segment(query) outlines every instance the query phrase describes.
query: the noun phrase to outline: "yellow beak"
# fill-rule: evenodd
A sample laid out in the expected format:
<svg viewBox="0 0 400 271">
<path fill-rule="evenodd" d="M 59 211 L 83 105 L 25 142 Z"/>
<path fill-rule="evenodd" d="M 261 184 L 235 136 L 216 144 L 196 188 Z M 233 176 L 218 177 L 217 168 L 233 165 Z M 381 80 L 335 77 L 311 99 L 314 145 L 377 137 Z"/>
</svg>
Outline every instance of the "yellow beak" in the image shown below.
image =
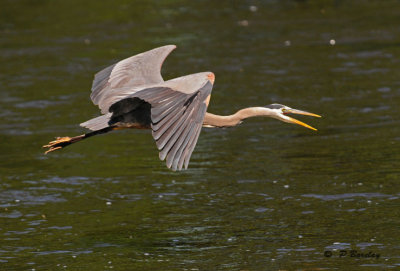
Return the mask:
<svg viewBox="0 0 400 271">
<path fill-rule="evenodd" d="M 286 109 L 284 113 L 285 113 L 285 115 L 290 113 L 293 114 L 307 115 L 308 116 L 318 117 L 320 118 L 322 116 L 312 113 L 295 109 Z M 298 120 L 290 117 L 288 116 L 286 116 L 291 122 L 297 124 L 315 131 L 317 131 L 318 130 L 314 128 L 309 125 Z"/>
</svg>

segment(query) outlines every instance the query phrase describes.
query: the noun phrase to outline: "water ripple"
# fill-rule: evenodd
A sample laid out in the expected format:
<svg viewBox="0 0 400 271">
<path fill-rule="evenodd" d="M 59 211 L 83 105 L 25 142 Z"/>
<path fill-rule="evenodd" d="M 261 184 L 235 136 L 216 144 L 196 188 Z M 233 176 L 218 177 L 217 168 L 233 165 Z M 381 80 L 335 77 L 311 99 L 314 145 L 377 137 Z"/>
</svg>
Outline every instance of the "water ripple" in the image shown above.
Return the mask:
<svg viewBox="0 0 400 271">
<path fill-rule="evenodd" d="M 326 201 L 336 200 L 345 199 L 351 199 L 355 197 L 361 197 L 369 199 L 372 198 L 388 198 L 393 196 L 389 195 L 388 195 L 380 193 L 347 193 L 343 194 L 328 195 L 310 194 L 303 194 L 302 196 L 304 197 L 320 199 Z"/>
</svg>

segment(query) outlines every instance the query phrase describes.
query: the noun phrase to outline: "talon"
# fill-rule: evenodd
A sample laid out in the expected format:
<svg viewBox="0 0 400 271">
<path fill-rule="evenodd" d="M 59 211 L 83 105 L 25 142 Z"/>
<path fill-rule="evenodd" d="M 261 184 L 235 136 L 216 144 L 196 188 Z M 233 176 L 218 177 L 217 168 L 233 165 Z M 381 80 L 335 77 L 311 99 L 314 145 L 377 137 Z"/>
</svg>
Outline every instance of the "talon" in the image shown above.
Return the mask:
<svg viewBox="0 0 400 271">
<path fill-rule="evenodd" d="M 44 153 L 46 154 L 53 151 L 58 150 L 56 149 L 60 149 L 63 147 L 58 146 L 60 147 L 52 147 Z"/>
<path fill-rule="evenodd" d="M 60 149 L 72 143 L 72 138 L 68 137 L 56 137 L 56 140 L 50 142 L 46 145 L 43 146 L 43 148 L 50 148 L 44 153 L 46 154 L 53 151 Z"/>
<path fill-rule="evenodd" d="M 52 142 L 56 142 L 59 143 L 63 142 L 67 142 L 71 140 L 71 138 L 69 137 L 57 137 L 55 141 Z"/>
</svg>

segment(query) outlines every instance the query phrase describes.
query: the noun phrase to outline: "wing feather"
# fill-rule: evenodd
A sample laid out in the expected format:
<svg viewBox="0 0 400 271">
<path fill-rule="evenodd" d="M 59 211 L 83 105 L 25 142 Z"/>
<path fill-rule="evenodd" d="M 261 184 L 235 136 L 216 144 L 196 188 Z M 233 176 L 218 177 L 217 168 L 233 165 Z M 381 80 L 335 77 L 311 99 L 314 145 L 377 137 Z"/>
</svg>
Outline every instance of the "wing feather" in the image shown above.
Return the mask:
<svg viewBox="0 0 400 271">
<path fill-rule="evenodd" d="M 188 107 L 184 113 L 186 116 L 179 116 L 180 120 L 172 124 L 171 128 L 162 130 L 163 134 L 157 141 L 159 148 L 162 148 L 160 155 L 160 159 L 166 159 L 167 167 L 172 168 L 172 170 L 181 170 L 185 163 L 185 168 L 187 168 L 190 158 L 198 139 L 202 126 L 207 107 L 205 101 L 210 93 L 203 90 L 190 97 L 189 98 L 184 105 Z"/>
<path fill-rule="evenodd" d="M 175 45 L 167 45 L 125 59 L 105 68 L 97 73 L 93 81 L 91 97 L 94 104 L 98 106 L 105 115 L 81 124 L 89 129 L 96 128 L 101 125 L 109 124 L 110 119 L 137 121 L 137 118 L 128 117 L 144 104 L 150 108 L 143 116 L 146 124 L 151 121 L 152 134 L 160 153 L 160 160 L 166 159 L 167 166 L 175 170 L 181 170 L 183 166 L 187 167 L 192 153 L 196 145 L 202 126 L 212 88 L 212 84 L 209 80 L 215 76 L 211 72 L 206 72 L 184 76 L 166 81 L 161 77 L 161 67 L 165 59 L 176 47 Z"/>
<path fill-rule="evenodd" d="M 125 92 L 123 98 L 112 104 L 109 109 L 113 114 L 131 114 L 127 110 L 135 108 L 140 101 L 150 104 L 151 108 L 149 115 L 151 121 L 152 135 L 160 152 L 159 156 L 161 160 L 166 160 L 167 167 L 172 168 L 172 170 L 181 170 L 184 165 L 187 168 L 192 153 L 196 145 L 202 126 L 212 88 L 212 83 L 207 79 L 208 73 L 200 73 L 194 75 L 183 77 L 183 85 L 176 79 L 171 83 L 166 82 L 162 84 L 148 87 L 138 91 L 134 91 L 129 95 L 129 90 Z M 196 82 L 195 88 L 189 82 Z"/>
<path fill-rule="evenodd" d="M 91 98 L 94 104 L 99 106 L 103 113 L 107 113 L 109 104 L 102 101 L 107 100 L 107 94 L 110 90 L 114 91 L 114 95 L 118 95 L 115 90 L 121 89 L 121 91 L 125 91 L 125 87 L 136 88 L 143 85 L 156 84 L 164 82 L 164 81 L 161 75 L 161 67 L 165 59 L 176 46 L 174 45 L 167 45 L 127 58 L 102 70 L 95 75 L 92 86 Z"/>
<path fill-rule="evenodd" d="M 195 129 L 195 122 L 194 124 L 193 122 L 188 125 L 183 133 L 183 136 L 180 137 L 179 140 L 170 151 L 171 155 L 172 158 L 173 156 L 172 168 L 175 169 L 179 169 L 179 170 L 183 167 L 178 168 L 178 164 L 179 160 L 183 157 L 182 154 L 188 144 L 191 137 Z M 185 130 L 188 129 L 188 131 Z"/>
<path fill-rule="evenodd" d="M 192 108 L 194 109 L 192 113 L 191 112 L 190 123 L 186 124 L 186 128 L 190 126 L 191 127 L 188 131 L 184 130 L 176 143 L 170 151 L 167 157 L 168 160 L 168 158 L 172 160 L 172 165 L 173 169 L 177 170 L 178 163 L 181 157 L 181 155 L 184 151 L 193 134 L 198 128 L 199 124 L 200 124 L 200 129 L 202 125 L 202 119 L 204 119 L 200 117 L 205 114 L 205 110 L 203 113 L 203 106 L 200 104 L 199 106 Z M 196 99 L 200 99 L 197 96 L 193 102 L 195 103 Z M 201 123 L 200 123 L 198 123 L 200 119 L 201 122 Z M 186 142 L 186 138 L 188 139 Z"/>
<path fill-rule="evenodd" d="M 190 144 L 186 150 L 183 158 L 184 159 L 184 163 L 185 169 L 187 169 L 190 159 L 191 156 L 193 152 L 199 136 L 200 135 L 201 127 L 202 126 L 198 126 L 195 133 L 193 138 L 191 138 L 190 143 Z"/>
<path fill-rule="evenodd" d="M 154 107 L 152 111 L 152 116 L 154 116 L 153 121 L 154 122 L 156 123 L 163 119 L 167 114 L 170 114 L 170 110 L 171 111 L 188 98 L 183 95 L 180 96 L 182 97 L 178 97 L 174 100 L 170 101 L 165 104 L 162 104 L 159 106 Z"/>
<path fill-rule="evenodd" d="M 191 114 L 185 114 L 180 118 L 176 124 L 175 122 L 173 126 L 172 126 L 161 136 L 156 141 L 157 147 L 161 150 L 160 154 L 160 158 L 163 157 L 161 160 L 164 160 L 169 151 L 187 124 L 187 119 L 189 119 L 190 115 Z"/>
<path fill-rule="evenodd" d="M 211 93 L 212 84 L 206 80 L 206 83 L 196 91 L 187 91 L 187 93 L 179 92 L 167 87 L 163 88 L 159 87 L 143 90 L 133 94 L 126 99 L 136 97 L 145 101 L 151 104 L 152 134 L 157 146 L 160 151 L 159 156 L 161 160 L 166 160 L 167 167 L 172 168 L 172 170 L 181 170 L 184 164 L 186 169 L 200 133 L 207 107 L 207 99 Z"/>
<path fill-rule="evenodd" d="M 182 118 L 186 116 L 184 116 L 185 108 L 177 108 L 176 110 L 167 116 L 158 123 L 152 125 L 153 134 L 153 138 L 157 140 L 168 130 L 170 130 L 172 126 L 176 126 L 181 124 Z M 157 144 L 158 146 L 161 144 L 162 138 L 159 143 Z"/>
<path fill-rule="evenodd" d="M 183 164 L 185 163 L 185 169 L 187 169 L 189 162 L 190 158 L 192 154 L 198 139 L 202 126 L 205 114 L 207 109 L 207 105 L 206 104 L 202 104 L 202 108 L 199 110 L 196 121 L 195 122 L 195 130 L 192 134 L 188 142 L 188 146 L 184 149 L 179 159 L 179 161 L 178 165 L 179 169 L 182 169 Z"/>
<path fill-rule="evenodd" d="M 154 131 L 154 138 L 158 138 L 160 135 L 164 134 L 166 130 L 170 128 L 179 118 L 181 118 L 185 110 L 185 108 L 176 108 L 176 110 L 163 119 L 158 123 L 152 126 L 152 130 Z"/>
</svg>

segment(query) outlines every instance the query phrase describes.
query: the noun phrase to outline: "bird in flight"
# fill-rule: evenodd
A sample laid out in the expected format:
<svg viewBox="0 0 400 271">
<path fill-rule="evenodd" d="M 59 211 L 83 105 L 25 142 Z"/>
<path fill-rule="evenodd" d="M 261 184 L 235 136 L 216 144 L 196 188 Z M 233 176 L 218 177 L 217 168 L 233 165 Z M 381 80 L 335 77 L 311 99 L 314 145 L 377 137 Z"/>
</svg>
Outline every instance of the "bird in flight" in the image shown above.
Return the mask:
<svg viewBox="0 0 400 271">
<path fill-rule="evenodd" d="M 291 113 L 319 117 L 319 115 L 295 109 L 279 104 L 273 104 L 262 107 L 251 107 L 242 109 L 229 116 L 221 116 L 206 112 L 210 99 L 215 77 L 212 72 L 204 72 L 188 75 L 165 81 L 161 75 L 161 67 L 165 59 L 176 47 L 175 45 L 166 45 L 125 59 L 100 71 L 96 74 L 92 85 L 90 97 L 94 104 L 99 106 L 102 115 L 79 124 L 92 132 L 72 137 L 58 137 L 42 147 L 47 148 L 46 154 L 95 135 L 107 133 L 115 130 L 135 128 L 140 129 L 151 129 L 153 137 L 159 150 L 159 158 L 166 161 L 167 167 L 173 170 L 187 169 L 189 161 L 198 139 L 202 127 L 229 127 L 237 125 L 247 118 L 259 116 L 265 116 L 277 119 L 284 122 L 297 124 L 316 131 L 316 129 L 287 115 Z"/>
</svg>

